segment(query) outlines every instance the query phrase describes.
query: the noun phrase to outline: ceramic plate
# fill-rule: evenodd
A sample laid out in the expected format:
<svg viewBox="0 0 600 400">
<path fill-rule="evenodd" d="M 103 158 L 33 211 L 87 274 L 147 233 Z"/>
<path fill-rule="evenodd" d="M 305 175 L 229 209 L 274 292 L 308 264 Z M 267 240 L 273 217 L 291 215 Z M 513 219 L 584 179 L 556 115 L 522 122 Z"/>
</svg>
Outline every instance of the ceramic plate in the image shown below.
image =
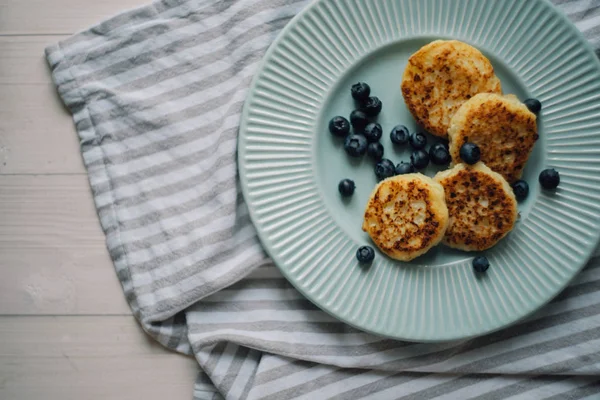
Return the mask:
<svg viewBox="0 0 600 400">
<path fill-rule="evenodd" d="M 325 311 L 355 327 L 392 338 L 415 341 L 442 341 L 466 338 L 500 329 L 530 314 L 561 291 L 590 258 L 600 234 L 600 64 L 588 44 L 572 24 L 547 1 L 497 0 L 316 0 L 289 24 L 270 48 L 254 81 L 245 105 L 239 139 L 239 168 L 244 195 L 263 245 L 284 274 L 301 293 Z M 530 196 L 520 206 L 521 219 L 510 234 L 486 254 L 492 266 L 484 276 L 474 274 L 471 264 L 473 255 L 440 246 L 410 263 L 397 262 L 378 252 L 370 269 L 359 266 L 354 255 L 358 247 L 372 242 L 361 229 L 363 209 L 376 182 L 372 162 L 366 157 L 360 161 L 350 161 L 340 141 L 328 134 L 327 121 L 335 115 L 348 116 L 353 108 L 349 87 L 357 81 L 367 81 L 384 106 L 378 120 L 384 128 L 385 155 L 396 163 L 409 159 L 409 150 L 395 150 L 388 137 L 392 126 L 402 123 L 415 130 L 415 123 L 404 103 L 399 87 L 408 56 L 430 41 L 449 38 L 461 40 L 478 48 L 490 59 L 502 83 L 504 93 L 514 93 L 520 98 L 536 97 L 545 106 L 539 119 L 540 138 L 523 174 L 530 185 Z M 540 170 L 551 167 L 561 171 L 561 184 L 555 193 L 541 191 L 537 179 Z M 353 198 L 342 201 L 336 186 L 342 178 L 352 178 L 358 186 Z M 424 172 L 431 176 L 437 171 L 430 168 Z"/>
</svg>

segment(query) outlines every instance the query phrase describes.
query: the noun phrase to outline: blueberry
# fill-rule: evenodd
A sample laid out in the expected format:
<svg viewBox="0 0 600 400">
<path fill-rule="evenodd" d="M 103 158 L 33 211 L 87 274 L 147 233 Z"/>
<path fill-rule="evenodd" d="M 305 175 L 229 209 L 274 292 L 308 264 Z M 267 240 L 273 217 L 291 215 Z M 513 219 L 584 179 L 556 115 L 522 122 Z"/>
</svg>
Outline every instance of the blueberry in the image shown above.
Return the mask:
<svg viewBox="0 0 600 400">
<path fill-rule="evenodd" d="M 404 162 L 400 162 L 402 163 L 397 164 L 395 168 L 395 171 L 396 175 L 400 175 L 412 173 L 416 172 L 414 166 L 410 163 Z"/>
<path fill-rule="evenodd" d="M 516 198 L 518 201 L 522 201 L 526 199 L 528 195 L 529 191 L 529 186 L 527 182 L 523 180 L 518 180 L 511 185 Z"/>
<path fill-rule="evenodd" d="M 381 112 L 382 108 L 382 102 L 377 97 L 373 96 L 367 99 L 362 108 L 366 114 L 370 117 L 374 117 L 376 116 Z"/>
<path fill-rule="evenodd" d="M 554 189 L 558 186 L 560 182 L 560 178 L 559 174 L 556 170 L 551 168 L 552 169 L 546 169 L 541 172 L 539 176 L 539 182 L 544 189 Z"/>
<path fill-rule="evenodd" d="M 351 90 L 351 94 L 353 98 L 353 99 L 361 103 L 365 103 L 368 99 L 370 95 L 370 86 L 364 82 L 360 82 L 353 85 L 352 84 Z"/>
<path fill-rule="evenodd" d="M 461 159 L 466 163 L 470 165 L 477 163 L 480 159 L 481 155 L 480 148 L 476 144 L 472 143 L 464 143 L 460 149 L 459 154 Z"/>
<path fill-rule="evenodd" d="M 362 156 L 366 153 L 367 147 L 367 141 L 365 137 L 361 135 L 352 134 L 352 135 L 347 136 L 344 143 L 344 147 L 346 151 L 350 156 L 354 157 L 358 157 Z"/>
<path fill-rule="evenodd" d="M 368 246 L 362 246 L 357 250 L 356 255 L 357 258 L 359 262 L 365 264 L 369 264 L 373 262 L 375 255 L 374 249 L 372 247 Z"/>
<path fill-rule="evenodd" d="M 423 169 L 427 167 L 429 163 L 429 157 L 428 153 L 423 150 L 417 150 L 413 151 L 410 157 L 411 161 L 411 164 L 417 169 Z"/>
<path fill-rule="evenodd" d="M 402 125 L 396 125 L 392 130 L 390 134 L 390 138 L 392 142 L 393 143 L 397 145 L 405 145 L 408 143 L 410 134 L 408 129 L 406 126 Z"/>
<path fill-rule="evenodd" d="M 524 102 L 525 106 L 533 113 L 537 115 L 541 111 L 542 107 L 542 105 L 540 101 L 536 99 L 532 98 L 528 99 L 527 98 Z"/>
<path fill-rule="evenodd" d="M 336 116 L 331 119 L 329 123 L 329 130 L 332 135 L 339 137 L 345 137 L 350 131 L 350 125 L 349 121 L 345 118 L 341 116 Z"/>
<path fill-rule="evenodd" d="M 472 264 L 475 271 L 481 273 L 485 272 L 489 267 L 490 265 L 488 259 L 484 256 L 478 256 L 473 259 L 473 260 Z"/>
<path fill-rule="evenodd" d="M 369 142 L 376 142 L 380 140 L 382 136 L 382 128 L 380 124 L 371 122 L 371 123 L 367 124 L 365 128 L 364 129 L 364 135 Z"/>
<path fill-rule="evenodd" d="M 391 177 L 395 175 L 395 167 L 393 162 L 388 159 L 383 159 L 375 165 L 375 173 L 378 180 L 382 180 Z"/>
<path fill-rule="evenodd" d="M 415 149 L 424 149 L 427 143 L 427 138 L 424 133 L 420 132 L 414 132 L 409 138 L 409 142 L 412 148 Z"/>
<path fill-rule="evenodd" d="M 349 179 L 344 179 L 339 182 L 338 187 L 339 193 L 344 197 L 349 197 L 353 195 L 355 188 L 355 182 Z"/>
<path fill-rule="evenodd" d="M 381 160 L 383 156 L 384 152 L 384 148 L 382 144 L 379 142 L 374 142 L 369 144 L 367 148 L 367 154 L 373 159 L 377 161 Z"/>
<path fill-rule="evenodd" d="M 444 165 L 448 164 L 450 160 L 450 156 L 448 146 L 443 143 L 436 143 L 430 147 L 429 151 L 429 155 L 432 163 L 436 165 Z"/>
<path fill-rule="evenodd" d="M 353 128 L 357 131 L 362 131 L 368 123 L 368 117 L 366 113 L 360 110 L 354 110 L 350 115 L 350 122 Z"/>
</svg>

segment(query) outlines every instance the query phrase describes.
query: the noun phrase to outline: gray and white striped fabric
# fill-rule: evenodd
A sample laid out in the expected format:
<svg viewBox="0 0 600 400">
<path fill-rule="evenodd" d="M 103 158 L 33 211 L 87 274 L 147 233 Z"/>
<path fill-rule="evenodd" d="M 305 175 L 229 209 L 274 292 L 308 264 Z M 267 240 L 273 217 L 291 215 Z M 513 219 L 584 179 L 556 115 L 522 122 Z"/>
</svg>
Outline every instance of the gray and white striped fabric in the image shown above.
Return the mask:
<svg viewBox="0 0 600 400">
<path fill-rule="evenodd" d="M 149 334 L 168 348 L 195 356 L 201 369 L 193 391 L 195 399 L 358 399 L 477 399 L 600 398 L 600 251 L 565 292 L 535 315 L 506 330 L 469 341 L 431 345 L 400 342 L 365 334 L 336 320 L 314 307 L 287 283 L 262 250 L 236 182 L 235 148 L 240 112 L 251 80 L 265 51 L 283 26 L 309 2 L 305 0 L 164 0 L 142 8 L 126 12 L 45 50 L 60 96 L 73 114 L 99 217 L 117 273 L 134 314 Z M 596 47 L 600 49 L 600 0 L 554 0 Z"/>
</svg>

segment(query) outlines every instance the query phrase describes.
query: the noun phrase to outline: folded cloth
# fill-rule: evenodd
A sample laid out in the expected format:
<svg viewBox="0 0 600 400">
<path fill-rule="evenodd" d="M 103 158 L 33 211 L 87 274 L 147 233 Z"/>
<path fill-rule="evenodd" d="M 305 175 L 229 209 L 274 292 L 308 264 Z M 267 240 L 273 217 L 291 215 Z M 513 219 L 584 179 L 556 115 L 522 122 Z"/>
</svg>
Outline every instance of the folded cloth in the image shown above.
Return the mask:
<svg viewBox="0 0 600 400">
<path fill-rule="evenodd" d="M 395 341 L 363 333 L 330 317 L 307 301 L 286 281 L 263 252 L 237 184 L 235 150 L 240 113 L 251 80 L 264 53 L 283 26 L 307 4 L 307 0 L 163 0 L 145 7 L 126 12 L 45 50 L 58 91 L 73 116 L 101 225 L 106 235 L 109 252 L 133 313 L 147 332 L 166 347 L 195 356 L 201 369 L 194 390 L 195 399 L 382 398 L 444 399 L 449 398 L 582 398 L 600 392 L 600 254 L 552 304 L 523 322 L 502 331 L 469 341 L 430 345 Z M 555 0 L 598 49 L 600 45 L 600 3 L 596 0 Z"/>
</svg>

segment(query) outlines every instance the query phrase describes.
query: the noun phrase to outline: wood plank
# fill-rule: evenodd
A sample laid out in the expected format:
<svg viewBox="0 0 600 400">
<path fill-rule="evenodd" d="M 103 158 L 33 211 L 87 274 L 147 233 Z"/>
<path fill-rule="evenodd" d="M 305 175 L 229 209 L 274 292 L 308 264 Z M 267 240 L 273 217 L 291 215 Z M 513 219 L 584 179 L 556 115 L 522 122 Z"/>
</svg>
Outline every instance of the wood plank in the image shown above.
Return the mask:
<svg viewBox="0 0 600 400">
<path fill-rule="evenodd" d="M 93 248 L 79 248 L 75 245 L 58 248 L 26 248 L 2 249 L 0 260 L 0 314 L 7 315 L 91 315 L 130 315 L 131 313 L 107 252 L 103 247 Z"/>
<path fill-rule="evenodd" d="M 43 54 L 44 47 L 63 38 L 59 36 L 1 36 L 5 34 L 69 34 L 98 22 L 124 9 L 147 3 L 148 0 L 105 0 L 101 2 L 74 0 L 0 0 L 0 106 L 0 274 L 0 314 L 17 314 L 21 316 L 0 316 L 0 398 L 93 399 L 117 398 L 122 399 L 157 398 L 190 398 L 197 367 L 193 359 L 170 353 L 147 337 L 131 316 L 81 316 L 81 314 L 130 314 L 107 252 L 92 201 L 86 176 L 10 176 L 16 174 L 85 174 L 71 117 L 56 94 Z M 63 317 L 23 316 L 26 314 L 77 314 Z"/>
<path fill-rule="evenodd" d="M 80 153 L 77 135 L 70 115 L 64 108 L 57 96 L 54 87 L 49 83 L 45 85 L 28 86 L 24 85 L 0 86 L 0 152 L 0 174 L 36 174 L 85 173 Z"/>
<path fill-rule="evenodd" d="M 79 150 L 78 140 L 70 113 L 64 107 L 51 80 L 49 69 L 43 55 L 43 49 L 48 45 L 61 39 L 60 35 L 46 37 L 0 37 L 0 52 L 3 56 L 0 62 L 0 134 L 0 174 L 63 173 L 85 173 Z"/>
<path fill-rule="evenodd" d="M 70 0 L 0 0 L 0 34 L 71 34 L 87 28 L 123 11 L 150 3 L 148 0 L 112 0 L 92 1 Z"/>
<path fill-rule="evenodd" d="M 104 245 L 104 237 L 95 210 L 87 177 L 83 175 L 35 175 L 31 176 L 0 176 L 0 250 L 14 248 L 33 248 L 70 249 L 75 244 L 80 248 L 97 248 Z"/>
<path fill-rule="evenodd" d="M 83 175 L 53 175 L 49 176 L 0 176 L 0 268 L 0 314 L 131 314 L 126 302 L 105 245 L 105 239 L 96 214 L 87 178 Z"/>
<path fill-rule="evenodd" d="M 191 398 L 193 384 L 197 371 L 197 363 L 191 358 L 169 352 L 147 336 L 132 317 L 0 317 L 0 399 L 46 399 L 50 400 L 89 399 L 153 399 L 162 398 L 185 399 Z"/>
<path fill-rule="evenodd" d="M 52 35 L 48 36 L 0 36 L 0 53 L 3 57 L 0 61 L 0 85 L 17 85 L 21 84 L 30 85 L 45 85 L 51 82 L 49 68 L 44 55 L 44 49 L 48 46 L 56 43 L 68 37 L 67 35 Z"/>
</svg>

